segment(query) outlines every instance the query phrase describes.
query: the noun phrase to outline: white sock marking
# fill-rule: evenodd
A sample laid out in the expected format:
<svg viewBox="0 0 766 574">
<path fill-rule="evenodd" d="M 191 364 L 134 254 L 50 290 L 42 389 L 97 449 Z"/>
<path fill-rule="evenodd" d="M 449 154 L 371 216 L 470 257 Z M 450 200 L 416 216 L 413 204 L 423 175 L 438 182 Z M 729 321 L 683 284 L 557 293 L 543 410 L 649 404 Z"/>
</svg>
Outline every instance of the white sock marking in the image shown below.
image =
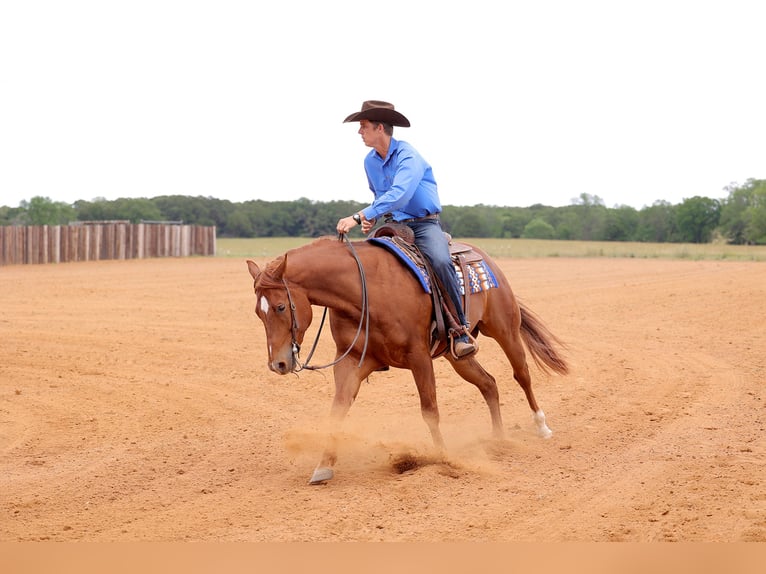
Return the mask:
<svg viewBox="0 0 766 574">
<path fill-rule="evenodd" d="M 547 426 L 544 412 L 542 410 L 538 410 L 538 411 L 534 413 L 534 420 L 538 431 L 538 435 L 543 438 L 550 438 L 553 433 L 551 429 Z"/>
</svg>

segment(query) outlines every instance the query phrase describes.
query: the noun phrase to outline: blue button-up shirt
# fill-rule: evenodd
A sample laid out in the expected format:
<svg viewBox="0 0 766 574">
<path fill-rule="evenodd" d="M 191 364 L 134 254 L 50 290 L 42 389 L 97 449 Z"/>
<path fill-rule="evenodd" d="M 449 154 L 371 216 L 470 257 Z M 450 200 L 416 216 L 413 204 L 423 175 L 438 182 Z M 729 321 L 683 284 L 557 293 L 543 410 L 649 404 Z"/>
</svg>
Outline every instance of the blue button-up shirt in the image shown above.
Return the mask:
<svg viewBox="0 0 766 574">
<path fill-rule="evenodd" d="M 391 138 L 387 156 L 383 159 L 374 148 L 365 158 L 364 165 L 368 180 L 369 186 L 375 197 L 373 203 L 362 211 L 366 220 L 376 219 L 390 212 L 395 220 L 423 217 L 427 215 L 442 212 L 436 184 L 431 167 L 409 143 Z"/>
</svg>

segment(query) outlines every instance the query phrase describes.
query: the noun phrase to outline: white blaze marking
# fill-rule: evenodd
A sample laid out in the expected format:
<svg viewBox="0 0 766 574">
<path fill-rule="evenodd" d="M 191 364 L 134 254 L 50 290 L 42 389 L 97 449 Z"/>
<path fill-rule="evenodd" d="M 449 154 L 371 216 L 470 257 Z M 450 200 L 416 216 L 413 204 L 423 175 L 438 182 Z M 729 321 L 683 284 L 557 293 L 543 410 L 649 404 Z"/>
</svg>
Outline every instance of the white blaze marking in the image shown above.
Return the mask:
<svg viewBox="0 0 766 574">
<path fill-rule="evenodd" d="M 268 314 L 269 306 L 269 304 L 265 296 L 261 296 L 259 303 L 260 308 L 263 314 L 266 315 Z"/>
</svg>

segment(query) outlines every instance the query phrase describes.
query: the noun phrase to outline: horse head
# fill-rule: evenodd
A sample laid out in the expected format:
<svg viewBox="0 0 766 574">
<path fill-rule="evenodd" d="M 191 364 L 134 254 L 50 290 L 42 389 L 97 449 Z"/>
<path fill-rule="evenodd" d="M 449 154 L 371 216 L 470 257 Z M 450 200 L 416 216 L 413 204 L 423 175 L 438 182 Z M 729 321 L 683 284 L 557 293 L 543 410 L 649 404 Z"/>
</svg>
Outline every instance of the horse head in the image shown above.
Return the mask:
<svg viewBox="0 0 766 574">
<path fill-rule="evenodd" d="M 284 254 L 268 264 L 262 271 L 255 262 L 248 260 L 247 265 L 250 273 L 254 280 L 254 290 L 256 298 L 255 312 L 264 324 L 267 340 L 269 369 L 283 375 L 300 369 L 298 355 L 306 330 L 311 323 L 312 315 L 311 305 L 303 289 L 298 286 L 290 287 L 284 275 L 288 258 Z"/>
</svg>

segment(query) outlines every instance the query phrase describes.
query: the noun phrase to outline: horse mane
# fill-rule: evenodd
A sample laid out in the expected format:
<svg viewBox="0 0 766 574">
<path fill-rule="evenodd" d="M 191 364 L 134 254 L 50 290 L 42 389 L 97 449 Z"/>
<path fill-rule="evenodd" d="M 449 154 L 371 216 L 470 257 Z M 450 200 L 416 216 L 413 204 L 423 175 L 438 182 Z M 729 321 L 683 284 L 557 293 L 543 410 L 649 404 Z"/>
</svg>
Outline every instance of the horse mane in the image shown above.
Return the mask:
<svg viewBox="0 0 766 574">
<path fill-rule="evenodd" d="M 277 258 L 269 262 L 258 277 L 255 286 L 256 289 L 269 289 L 280 288 L 284 286 L 281 280 L 274 279 L 274 274 L 276 270 L 281 264 L 285 256 L 282 255 Z"/>
<path fill-rule="evenodd" d="M 283 288 L 284 286 L 282 279 L 276 279 L 274 275 L 279 267 L 281 267 L 290 254 L 297 253 L 306 250 L 333 244 L 341 244 L 335 236 L 322 236 L 302 246 L 290 250 L 274 259 L 267 264 L 258 278 L 256 285 L 256 289 L 266 289 Z"/>
</svg>

